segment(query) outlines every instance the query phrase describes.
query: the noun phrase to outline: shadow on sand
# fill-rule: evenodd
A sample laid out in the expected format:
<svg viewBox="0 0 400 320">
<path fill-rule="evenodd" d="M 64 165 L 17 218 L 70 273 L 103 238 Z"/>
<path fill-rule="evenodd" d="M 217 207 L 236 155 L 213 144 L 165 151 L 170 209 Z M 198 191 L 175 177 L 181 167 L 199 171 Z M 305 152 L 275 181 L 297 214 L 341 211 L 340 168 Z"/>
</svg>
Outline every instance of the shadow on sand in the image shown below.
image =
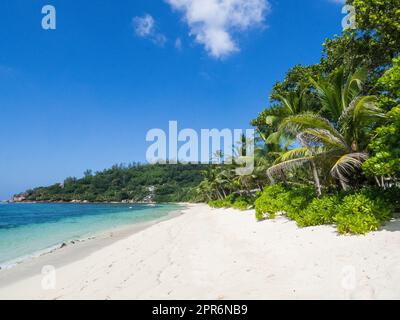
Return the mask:
<svg viewBox="0 0 400 320">
<path fill-rule="evenodd" d="M 393 220 L 387 223 L 387 224 L 382 227 L 382 231 L 383 230 L 391 232 L 400 232 L 400 213 L 399 213 L 397 214 L 396 214 Z"/>
</svg>

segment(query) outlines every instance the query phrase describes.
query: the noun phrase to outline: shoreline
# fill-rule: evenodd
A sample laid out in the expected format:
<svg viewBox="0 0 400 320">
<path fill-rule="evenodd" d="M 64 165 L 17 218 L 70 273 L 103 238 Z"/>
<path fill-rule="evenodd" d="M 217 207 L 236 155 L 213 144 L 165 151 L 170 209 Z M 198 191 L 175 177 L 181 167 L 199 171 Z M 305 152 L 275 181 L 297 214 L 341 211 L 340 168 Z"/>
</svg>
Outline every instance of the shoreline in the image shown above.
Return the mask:
<svg viewBox="0 0 400 320">
<path fill-rule="evenodd" d="M 91 299 L 105 300 L 110 299 L 174 300 L 179 299 L 215 300 L 322 299 L 400 299 L 400 253 L 398 249 L 400 242 L 400 219 L 396 219 L 379 231 L 363 236 L 338 236 L 333 226 L 323 226 L 300 229 L 294 222 L 283 217 L 256 223 L 253 210 L 243 212 L 232 209 L 213 209 L 203 204 L 189 205 L 178 217 L 158 223 L 106 245 L 99 245 L 84 256 L 78 247 L 70 246 L 77 259 L 64 265 L 54 254 L 56 264 L 56 287 L 48 290 L 42 288 L 43 277 L 40 264 L 29 277 L 18 277 L 17 272 L 12 275 L 12 269 L 6 284 L 0 277 L 0 299 L 33 299 L 37 300 L 76 299 L 82 300 Z"/>
<path fill-rule="evenodd" d="M 154 225 L 177 217 L 183 214 L 184 210 L 186 209 L 186 205 L 182 203 L 177 203 L 181 208 L 170 212 L 165 216 L 156 220 L 123 226 L 107 230 L 101 231 L 85 237 L 75 239 L 67 240 L 51 247 L 36 251 L 29 255 L 17 258 L 11 261 L 4 262 L 0 267 L 0 288 L 5 285 L 31 276 L 37 273 L 41 266 L 54 264 L 58 268 L 85 257 L 98 250 L 130 236 Z"/>
</svg>

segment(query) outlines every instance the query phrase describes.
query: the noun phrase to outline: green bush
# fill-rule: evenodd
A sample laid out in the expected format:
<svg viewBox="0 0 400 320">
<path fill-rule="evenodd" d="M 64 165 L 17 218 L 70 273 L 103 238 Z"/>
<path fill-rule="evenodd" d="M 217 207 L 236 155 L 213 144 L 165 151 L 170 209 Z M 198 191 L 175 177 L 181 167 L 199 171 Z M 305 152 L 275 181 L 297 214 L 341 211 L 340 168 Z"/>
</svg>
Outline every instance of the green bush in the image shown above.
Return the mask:
<svg viewBox="0 0 400 320">
<path fill-rule="evenodd" d="M 210 207 L 217 208 L 225 208 L 230 206 L 230 203 L 225 200 L 212 200 L 214 201 L 209 201 L 208 204 Z"/>
<path fill-rule="evenodd" d="M 315 190 L 314 187 L 308 186 L 298 187 L 292 188 L 288 190 L 286 196 L 283 200 L 284 200 L 284 211 L 289 218 L 295 220 L 302 211 L 307 208 L 310 203 L 316 198 Z"/>
<path fill-rule="evenodd" d="M 338 213 L 335 215 L 334 219 L 337 224 L 337 229 L 340 234 L 365 234 L 369 232 L 378 230 L 381 225 L 386 222 L 389 221 L 392 215 L 392 209 L 388 204 L 388 203 L 379 198 L 373 199 L 370 198 L 364 194 L 360 193 L 360 194 L 351 195 L 344 198 L 342 203 L 338 207 Z"/>
<path fill-rule="evenodd" d="M 304 187 L 288 188 L 280 184 L 266 187 L 260 196 L 255 202 L 256 216 L 257 220 L 273 219 L 278 212 L 283 212 L 287 215 L 289 219 L 296 221 L 300 227 L 305 227 L 330 224 L 336 224 L 339 234 L 365 234 L 369 232 L 378 230 L 382 224 L 390 220 L 395 209 L 399 210 L 400 206 L 399 188 L 392 188 L 387 190 L 371 187 L 363 189 L 356 194 L 348 193 L 327 196 L 320 198 L 316 198 L 313 187 Z"/>
<path fill-rule="evenodd" d="M 339 196 L 327 196 L 322 198 L 316 198 L 311 202 L 309 206 L 298 214 L 295 220 L 300 227 L 307 227 L 321 225 L 332 224 L 335 222 L 334 217 L 336 215 L 338 206 L 340 202 Z"/>
<path fill-rule="evenodd" d="M 240 196 L 236 194 L 232 194 L 223 199 L 224 200 L 219 200 L 211 201 L 208 203 L 210 207 L 217 208 L 228 208 L 233 207 L 231 208 L 242 210 L 242 211 L 246 210 L 252 205 L 253 201 L 251 197 L 248 197 Z"/>
<path fill-rule="evenodd" d="M 232 204 L 232 208 L 233 208 L 244 211 L 245 210 L 247 210 L 251 205 L 245 198 L 241 197 L 237 199 Z"/>
<path fill-rule="evenodd" d="M 290 188 L 284 187 L 281 183 L 276 185 L 268 186 L 263 191 L 261 195 L 255 202 L 256 216 L 257 220 L 263 220 L 267 218 L 271 219 L 275 218 L 278 212 L 283 212 L 292 218 L 295 218 L 299 211 L 303 210 L 315 196 L 314 191 L 312 187 L 302 187 Z"/>
<path fill-rule="evenodd" d="M 400 212 L 400 188 L 394 187 L 387 189 L 386 190 L 380 187 L 367 187 L 361 190 L 361 194 L 363 194 L 369 198 L 375 200 L 379 199 L 387 203 L 393 210 L 394 211 Z"/>
<path fill-rule="evenodd" d="M 255 202 L 256 217 L 259 221 L 263 220 L 267 218 L 274 218 L 277 212 L 283 209 L 281 199 L 286 193 L 286 189 L 280 184 L 265 187 L 261 195 Z"/>
</svg>

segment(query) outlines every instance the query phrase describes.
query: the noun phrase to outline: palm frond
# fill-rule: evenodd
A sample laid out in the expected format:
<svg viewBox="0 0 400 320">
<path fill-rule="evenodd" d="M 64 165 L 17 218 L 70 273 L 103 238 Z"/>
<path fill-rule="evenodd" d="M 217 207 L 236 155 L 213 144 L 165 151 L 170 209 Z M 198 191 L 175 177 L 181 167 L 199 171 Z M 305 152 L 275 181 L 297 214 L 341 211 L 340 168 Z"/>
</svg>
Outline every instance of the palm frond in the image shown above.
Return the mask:
<svg viewBox="0 0 400 320">
<path fill-rule="evenodd" d="M 332 168 L 331 171 L 332 176 L 346 184 L 349 182 L 349 176 L 353 173 L 355 169 L 359 169 L 362 165 L 364 161 L 368 159 L 368 154 L 361 152 L 359 153 L 354 153 L 346 154 L 340 157 L 336 162 Z"/>
<path fill-rule="evenodd" d="M 279 163 L 300 158 L 302 157 L 311 156 L 311 154 L 308 148 L 306 147 L 299 147 L 301 148 L 296 148 L 288 151 L 281 155 L 275 162 L 275 163 Z"/>
<path fill-rule="evenodd" d="M 364 83 L 367 78 L 368 74 L 368 72 L 366 68 L 360 67 L 362 68 L 357 69 L 354 73 L 349 75 L 346 82 L 343 87 L 342 94 L 342 103 L 345 109 L 349 104 L 349 103 L 357 97 L 360 93 L 362 89 Z"/>
<path fill-rule="evenodd" d="M 267 170 L 267 173 L 271 180 L 273 180 L 273 175 L 274 175 L 283 171 L 289 171 L 302 166 L 306 163 L 310 162 L 313 158 L 314 157 L 306 157 L 308 156 L 289 160 L 277 164 L 271 167 Z"/>
<path fill-rule="evenodd" d="M 279 127 L 279 131 L 283 132 L 297 136 L 300 133 L 307 129 L 316 129 L 314 128 L 326 130 L 336 135 L 338 134 L 337 130 L 333 126 L 327 119 L 316 114 L 310 112 L 306 112 L 298 115 L 290 116 L 284 119 Z"/>
<path fill-rule="evenodd" d="M 310 128 L 305 130 L 298 135 L 298 139 L 302 142 L 303 145 L 311 146 L 313 144 L 317 144 L 319 143 L 324 145 L 328 149 L 337 148 L 344 149 L 348 149 L 349 147 L 346 142 L 344 138 L 337 132 L 334 134 L 330 131 L 323 129 L 314 129 Z"/>
</svg>

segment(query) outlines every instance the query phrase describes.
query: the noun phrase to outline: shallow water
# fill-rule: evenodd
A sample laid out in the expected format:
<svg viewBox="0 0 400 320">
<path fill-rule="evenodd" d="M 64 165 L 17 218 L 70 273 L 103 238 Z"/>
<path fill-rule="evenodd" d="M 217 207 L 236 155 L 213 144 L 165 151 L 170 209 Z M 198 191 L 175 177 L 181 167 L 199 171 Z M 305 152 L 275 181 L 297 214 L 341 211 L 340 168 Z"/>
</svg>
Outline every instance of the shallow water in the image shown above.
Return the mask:
<svg viewBox="0 0 400 320">
<path fill-rule="evenodd" d="M 1 204 L 0 209 L 0 266 L 4 267 L 15 262 L 21 261 L 30 256 L 51 250 L 68 241 L 88 238 L 104 232 L 110 230 L 130 225 L 158 220 L 179 209 L 180 205 L 169 204 L 152 206 L 141 204 L 44 204 Z"/>
</svg>

